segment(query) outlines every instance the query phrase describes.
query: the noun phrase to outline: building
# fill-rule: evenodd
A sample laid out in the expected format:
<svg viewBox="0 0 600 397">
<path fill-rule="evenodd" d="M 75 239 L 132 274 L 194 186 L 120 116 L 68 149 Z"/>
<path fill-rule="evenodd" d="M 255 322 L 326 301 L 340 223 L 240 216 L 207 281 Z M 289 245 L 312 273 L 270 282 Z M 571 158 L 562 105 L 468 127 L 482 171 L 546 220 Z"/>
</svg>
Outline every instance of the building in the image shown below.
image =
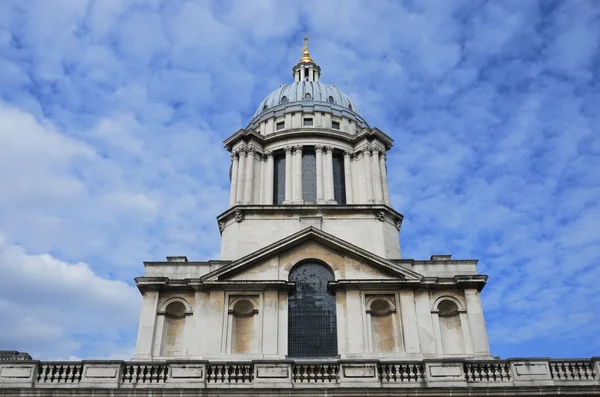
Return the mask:
<svg viewBox="0 0 600 397">
<path fill-rule="evenodd" d="M 320 82 L 321 70 L 310 56 L 306 39 L 301 60 L 293 69 L 293 82 L 276 89 L 261 102 L 248 126 L 225 140 L 225 148 L 231 152 L 231 191 L 228 207 L 217 219 L 222 238 L 220 259 L 194 263 L 183 256 L 167 257 L 167 261 L 145 263 L 146 274 L 135 279 L 142 296 L 142 308 L 135 356 L 132 362 L 45 363 L 29 360 L 0 363 L 0 395 L 46 395 L 56 388 L 68 388 L 71 396 L 103 391 L 109 395 L 392 395 L 407 393 L 414 395 L 600 395 L 600 360 L 498 359 L 491 357 L 480 296 L 488 276 L 478 274 L 475 260 L 457 260 L 448 255 L 434 255 L 428 260 L 402 259 L 399 235 L 403 216 L 390 206 L 387 180 L 386 153 L 392 146 L 392 138 L 364 121 L 352 100 L 335 86 Z"/>
</svg>

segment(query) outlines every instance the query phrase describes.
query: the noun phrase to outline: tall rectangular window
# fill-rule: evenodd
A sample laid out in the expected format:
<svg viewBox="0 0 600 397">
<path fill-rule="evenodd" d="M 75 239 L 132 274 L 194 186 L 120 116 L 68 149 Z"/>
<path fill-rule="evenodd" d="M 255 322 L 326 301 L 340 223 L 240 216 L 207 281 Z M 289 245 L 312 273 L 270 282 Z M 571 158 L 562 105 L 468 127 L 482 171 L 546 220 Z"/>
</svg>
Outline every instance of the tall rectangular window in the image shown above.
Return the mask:
<svg viewBox="0 0 600 397">
<path fill-rule="evenodd" d="M 285 155 L 282 151 L 274 156 L 274 174 L 273 197 L 273 203 L 276 205 L 280 205 L 284 203 L 285 197 L 285 162 L 286 160 Z"/>
<path fill-rule="evenodd" d="M 284 129 L 285 125 L 285 122 L 283 121 L 279 122 L 277 122 L 276 125 L 276 130 L 280 130 Z"/>
<path fill-rule="evenodd" d="M 339 204 L 346 204 L 345 179 L 344 159 L 342 154 L 338 152 L 334 152 L 333 157 L 333 165 L 334 187 L 334 197 L 335 201 Z"/>
<path fill-rule="evenodd" d="M 303 121 L 303 126 L 313 126 L 313 118 L 304 118 Z"/>
<path fill-rule="evenodd" d="M 316 202 L 316 153 L 312 150 L 304 150 L 302 160 L 302 175 L 303 197 L 304 202 Z"/>
</svg>

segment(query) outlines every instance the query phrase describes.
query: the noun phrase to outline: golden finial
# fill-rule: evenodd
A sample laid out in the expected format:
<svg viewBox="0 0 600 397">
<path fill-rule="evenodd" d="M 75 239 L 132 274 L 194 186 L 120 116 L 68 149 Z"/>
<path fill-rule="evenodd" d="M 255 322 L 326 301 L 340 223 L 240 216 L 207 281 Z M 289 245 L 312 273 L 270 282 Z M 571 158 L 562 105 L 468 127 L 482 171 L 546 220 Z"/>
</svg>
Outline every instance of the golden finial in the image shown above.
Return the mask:
<svg viewBox="0 0 600 397">
<path fill-rule="evenodd" d="M 310 56 L 309 52 L 308 47 L 309 36 L 305 36 L 304 39 L 304 44 L 302 48 L 303 56 L 300 60 L 300 62 L 307 62 L 314 63 L 314 62 Z"/>
</svg>

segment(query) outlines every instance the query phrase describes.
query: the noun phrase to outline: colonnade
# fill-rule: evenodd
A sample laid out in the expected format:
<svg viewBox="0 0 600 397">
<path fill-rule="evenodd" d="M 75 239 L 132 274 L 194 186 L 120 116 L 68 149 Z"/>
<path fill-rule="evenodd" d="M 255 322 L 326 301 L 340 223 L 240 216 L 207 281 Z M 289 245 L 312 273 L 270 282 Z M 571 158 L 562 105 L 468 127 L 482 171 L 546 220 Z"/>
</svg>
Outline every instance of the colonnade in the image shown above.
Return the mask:
<svg viewBox="0 0 600 397">
<path fill-rule="evenodd" d="M 231 155 L 232 164 L 231 175 L 230 207 L 237 204 L 273 204 L 275 168 L 273 151 L 259 152 L 254 146 L 244 145 L 235 150 Z M 385 150 L 376 145 L 367 145 L 356 152 L 347 150 L 343 153 L 346 200 L 346 204 L 368 204 L 377 203 L 390 204 L 387 179 Z M 317 204 L 335 204 L 334 189 L 333 155 L 334 147 L 330 145 L 311 145 L 306 147 L 314 148 L 316 159 L 316 194 Z M 285 146 L 285 196 L 283 204 L 303 204 L 302 163 L 303 145 Z"/>
</svg>

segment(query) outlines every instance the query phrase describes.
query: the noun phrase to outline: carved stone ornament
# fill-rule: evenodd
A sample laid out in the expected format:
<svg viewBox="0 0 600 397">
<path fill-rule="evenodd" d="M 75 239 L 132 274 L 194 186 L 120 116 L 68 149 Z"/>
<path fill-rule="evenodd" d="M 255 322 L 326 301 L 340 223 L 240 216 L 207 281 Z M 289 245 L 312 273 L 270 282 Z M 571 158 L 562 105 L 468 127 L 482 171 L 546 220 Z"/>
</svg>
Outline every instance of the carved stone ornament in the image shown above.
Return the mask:
<svg viewBox="0 0 600 397">
<path fill-rule="evenodd" d="M 284 150 L 287 154 L 287 152 L 292 152 L 293 148 L 293 146 L 286 146 L 285 148 L 284 146 Z"/>
<path fill-rule="evenodd" d="M 344 152 L 344 156 L 348 156 L 348 157 L 352 158 L 353 154 L 354 153 L 350 150 L 345 150 Z"/>
<path fill-rule="evenodd" d="M 385 219 L 385 212 L 383 211 L 379 211 L 376 216 L 379 221 L 383 222 Z"/>
<path fill-rule="evenodd" d="M 218 224 L 219 229 L 221 233 L 222 233 L 225 227 L 225 223 L 223 221 L 219 221 Z"/>
<path fill-rule="evenodd" d="M 273 151 L 271 150 L 266 151 L 264 152 L 264 156 L 265 158 L 270 157 L 274 156 L 273 155 Z"/>
<path fill-rule="evenodd" d="M 294 150 L 299 153 L 302 153 L 303 149 L 303 146 L 301 145 L 296 145 L 295 147 L 294 145 Z"/>
<path fill-rule="evenodd" d="M 330 145 L 326 145 L 325 148 L 326 151 L 328 152 L 332 152 L 334 148 L 332 148 L 334 147 Z"/>
<path fill-rule="evenodd" d="M 325 150 L 325 149 L 324 145 L 315 145 L 314 148 L 316 152 L 321 152 Z"/>
<path fill-rule="evenodd" d="M 248 149 L 248 146 L 244 145 L 240 146 L 237 150 L 237 152 L 241 155 L 242 153 L 246 153 Z"/>
<path fill-rule="evenodd" d="M 237 157 L 237 151 L 235 151 L 231 153 L 231 161 L 234 161 Z"/>
<path fill-rule="evenodd" d="M 249 154 L 253 154 L 257 153 L 257 151 L 255 147 L 251 146 L 247 146 L 246 148 L 246 152 Z"/>
<path fill-rule="evenodd" d="M 395 223 L 395 227 L 398 229 L 396 230 L 400 230 L 403 220 L 403 218 L 401 217 L 397 217 L 399 218 L 396 218 Z"/>
<path fill-rule="evenodd" d="M 234 214 L 235 214 L 235 218 L 236 222 L 240 223 L 241 222 L 244 220 L 244 212 L 242 210 L 238 209 L 237 209 Z"/>
</svg>

